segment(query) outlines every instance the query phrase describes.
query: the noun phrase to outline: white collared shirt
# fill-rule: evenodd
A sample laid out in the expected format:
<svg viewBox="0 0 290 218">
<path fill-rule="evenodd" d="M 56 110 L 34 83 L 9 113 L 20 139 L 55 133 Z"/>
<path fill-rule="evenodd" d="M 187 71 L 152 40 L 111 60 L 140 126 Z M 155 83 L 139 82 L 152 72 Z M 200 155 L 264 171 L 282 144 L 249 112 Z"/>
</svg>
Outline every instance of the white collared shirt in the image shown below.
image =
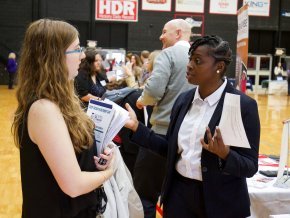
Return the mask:
<svg viewBox="0 0 290 218">
<path fill-rule="evenodd" d="M 226 78 L 222 85 L 213 93 L 209 96 L 203 100 L 202 99 L 199 94 L 199 87 L 196 89 L 194 98 L 192 104 L 190 108 L 185 116 L 178 133 L 178 154 L 180 154 L 179 159 L 176 164 L 176 169 L 182 176 L 193 179 L 202 181 L 201 164 L 201 159 L 202 145 L 200 141 L 204 136 L 206 129 L 219 101 L 224 90 L 227 82 Z"/>
</svg>

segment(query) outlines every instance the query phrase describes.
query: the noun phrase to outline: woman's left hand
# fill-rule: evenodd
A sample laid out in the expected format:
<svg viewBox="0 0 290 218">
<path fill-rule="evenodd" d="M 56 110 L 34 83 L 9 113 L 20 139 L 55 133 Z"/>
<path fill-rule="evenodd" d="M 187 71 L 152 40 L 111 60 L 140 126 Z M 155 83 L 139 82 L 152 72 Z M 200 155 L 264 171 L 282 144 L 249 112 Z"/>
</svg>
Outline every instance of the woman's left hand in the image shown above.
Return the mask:
<svg viewBox="0 0 290 218">
<path fill-rule="evenodd" d="M 206 131 L 208 142 L 208 144 L 207 145 L 202 137 L 201 142 L 201 143 L 204 149 L 208 150 L 210 152 L 215 154 L 221 158 L 221 159 L 226 160 L 230 150 L 229 146 L 224 144 L 219 127 L 216 127 L 216 129 L 214 137 L 212 137 L 211 133 L 209 128 L 207 126 Z"/>
<path fill-rule="evenodd" d="M 94 159 L 96 167 L 99 170 L 104 170 L 109 166 L 111 165 L 111 162 L 114 156 L 114 152 L 110 150 L 115 148 L 107 149 L 107 147 L 104 151 L 104 154 L 100 154 L 100 156 L 98 157 L 94 156 Z M 101 158 L 107 161 L 106 162 L 104 165 L 103 165 L 99 163 L 99 161 Z"/>
</svg>

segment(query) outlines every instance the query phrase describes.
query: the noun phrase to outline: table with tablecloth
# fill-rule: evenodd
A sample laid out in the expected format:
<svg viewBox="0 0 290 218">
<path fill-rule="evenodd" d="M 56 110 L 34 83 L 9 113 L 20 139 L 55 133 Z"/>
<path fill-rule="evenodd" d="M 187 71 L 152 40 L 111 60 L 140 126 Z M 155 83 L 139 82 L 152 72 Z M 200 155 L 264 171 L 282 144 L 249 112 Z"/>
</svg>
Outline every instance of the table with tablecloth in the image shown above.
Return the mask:
<svg viewBox="0 0 290 218">
<path fill-rule="evenodd" d="M 264 176 L 259 173 L 257 173 L 254 177 L 247 179 L 248 189 L 250 197 L 251 203 L 251 218 L 267 218 L 271 215 L 284 214 L 289 214 L 290 218 L 290 188 L 280 188 L 273 186 L 276 181 L 276 177 L 268 177 Z M 271 164 L 271 160 L 267 163 L 268 159 L 263 159 L 259 158 L 259 170 L 278 170 L 278 163 L 272 162 Z"/>
</svg>

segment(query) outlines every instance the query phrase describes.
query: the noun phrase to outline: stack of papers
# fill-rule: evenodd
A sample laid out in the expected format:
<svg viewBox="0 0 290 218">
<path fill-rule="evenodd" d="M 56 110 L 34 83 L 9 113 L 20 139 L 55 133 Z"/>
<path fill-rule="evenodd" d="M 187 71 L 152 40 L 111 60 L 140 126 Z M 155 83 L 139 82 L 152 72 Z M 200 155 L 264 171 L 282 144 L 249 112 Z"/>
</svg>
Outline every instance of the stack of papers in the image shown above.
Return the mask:
<svg viewBox="0 0 290 218">
<path fill-rule="evenodd" d="M 102 153 L 104 149 L 113 139 L 125 124 L 129 117 L 129 112 L 124 109 L 115 103 L 107 99 L 100 101 L 95 100 L 91 99 L 88 106 L 87 115 L 92 119 L 95 124 L 94 132 L 98 154 Z"/>
<path fill-rule="evenodd" d="M 224 101 L 224 104 L 221 119 L 219 125 L 219 126 L 224 144 L 226 145 L 245 148 L 251 148 L 247 137 L 246 134 L 242 120 L 241 114 L 240 103 L 240 95 L 230 94 L 231 93 L 226 93 Z"/>
</svg>

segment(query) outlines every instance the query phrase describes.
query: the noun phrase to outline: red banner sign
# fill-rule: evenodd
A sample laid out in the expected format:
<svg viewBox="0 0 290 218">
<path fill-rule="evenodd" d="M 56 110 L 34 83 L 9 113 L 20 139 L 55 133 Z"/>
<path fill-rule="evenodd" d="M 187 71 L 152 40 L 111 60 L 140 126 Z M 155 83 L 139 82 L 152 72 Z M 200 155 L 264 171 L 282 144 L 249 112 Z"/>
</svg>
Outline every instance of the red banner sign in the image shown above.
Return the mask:
<svg viewBox="0 0 290 218">
<path fill-rule="evenodd" d="M 122 21 L 137 22 L 138 20 L 138 0 L 96 0 L 96 20 L 118 21 Z"/>
</svg>

